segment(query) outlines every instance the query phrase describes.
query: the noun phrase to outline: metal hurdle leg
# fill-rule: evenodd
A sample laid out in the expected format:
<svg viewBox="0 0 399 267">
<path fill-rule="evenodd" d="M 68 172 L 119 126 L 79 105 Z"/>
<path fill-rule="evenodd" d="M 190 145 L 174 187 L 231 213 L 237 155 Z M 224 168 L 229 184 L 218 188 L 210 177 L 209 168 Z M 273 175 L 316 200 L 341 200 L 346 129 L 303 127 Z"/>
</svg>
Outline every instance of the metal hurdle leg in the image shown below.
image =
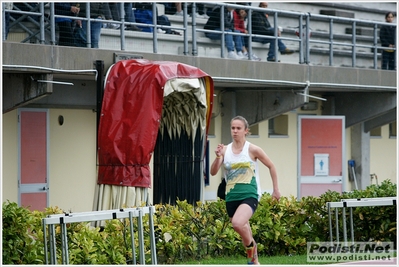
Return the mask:
<svg viewBox="0 0 399 267">
<path fill-rule="evenodd" d="M 42 219 L 43 231 L 44 248 L 45 262 L 46 265 L 48 265 L 48 252 L 47 237 L 47 233 L 45 221 L 46 220 Z"/>
<path fill-rule="evenodd" d="M 339 221 L 338 214 L 338 210 L 339 209 L 335 208 L 336 226 L 336 236 L 337 236 L 336 241 L 338 244 L 339 240 Z"/>
<path fill-rule="evenodd" d="M 327 203 L 328 214 L 329 224 L 329 231 L 331 246 L 333 242 L 332 224 L 331 213 L 331 207 L 330 203 Z"/>
<path fill-rule="evenodd" d="M 129 213 L 130 229 L 131 239 L 132 251 L 132 255 L 133 259 L 132 260 L 132 264 L 136 265 L 136 256 L 135 245 L 134 236 L 133 219 L 133 215 L 131 210 Z"/>
<path fill-rule="evenodd" d="M 141 208 L 139 208 L 138 225 L 139 246 L 140 254 L 140 264 L 145 265 L 145 260 L 144 243 L 143 224 L 142 215 L 143 217 L 143 212 Z"/>
<path fill-rule="evenodd" d="M 344 206 L 342 209 L 342 215 L 343 219 L 342 217 L 343 223 L 343 237 L 345 245 L 346 247 L 347 243 L 347 234 L 346 219 L 346 211 Z"/>
<path fill-rule="evenodd" d="M 64 242 L 63 228 L 62 225 L 60 225 L 61 239 L 61 264 L 66 264 L 65 257 L 64 244 L 65 240 Z"/>
<path fill-rule="evenodd" d="M 57 264 L 56 247 L 55 227 L 54 225 L 55 224 L 50 224 L 49 226 L 50 244 L 50 263 L 55 265 Z"/>
<path fill-rule="evenodd" d="M 157 265 L 156 248 L 155 238 L 154 227 L 154 223 L 153 218 L 155 206 L 154 208 L 153 206 L 149 208 L 149 219 L 150 235 L 150 239 L 151 257 L 151 261 L 153 265 Z"/>
<path fill-rule="evenodd" d="M 353 217 L 353 211 L 352 209 L 354 208 L 350 207 L 350 220 L 351 234 L 352 246 L 354 243 L 354 232 Z"/>
<path fill-rule="evenodd" d="M 61 232 L 61 238 L 62 260 L 62 264 L 68 264 L 68 250 L 67 239 L 67 235 L 66 224 L 62 222 L 61 224 L 60 222 Z"/>
<path fill-rule="evenodd" d="M 63 234 L 64 232 L 64 244 L 65 256 L 65 260 L 66 264 L 69 264 L 69 252 L 68 247 L 67 234 L 67 230 L 65 222 L 64 224 L 62 224 L 64 229 Z"/>
</svg>

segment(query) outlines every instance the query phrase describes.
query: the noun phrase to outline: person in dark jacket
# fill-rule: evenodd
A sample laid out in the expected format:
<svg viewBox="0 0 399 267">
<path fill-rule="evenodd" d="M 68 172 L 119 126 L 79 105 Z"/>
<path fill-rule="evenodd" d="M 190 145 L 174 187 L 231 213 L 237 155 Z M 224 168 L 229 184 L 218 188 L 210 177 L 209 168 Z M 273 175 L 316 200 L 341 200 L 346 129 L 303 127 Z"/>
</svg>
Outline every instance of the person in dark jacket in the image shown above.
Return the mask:
<svg viewBox="0 0 399 267">
<path fill-rule="evenodd" d="M 133 3 L 131 2 L 118 2 L 116 3 L 109 3 L 110 11 L 111 11 L 112 19 L 115 21 L 121 21 L 123 14 L 124 16 L 125 22 L 136 22 L 135 16 L 133 10 Z M 120 29 L 121 24 L 113 23 L 105 23 L 102 28 L 119 29 Z M 135 25 L 129 25 L 124 29 L 134 31 L 140 31 L 142 30 Z M 121 8 L 123 4 L 123 7 L 124 13 L 121 13 Z"/>
<path fill-rule="evenodd" d="M 110 12 L 109 4 L 105 2 L 90 2 L 90 18 L 95 19 L 103 19 L 112 20 L 111 10 Z M 77 26 L 75 29 L 75 41 L 77 46 L 82 47 L 87 47 L 88 41 L 86 30 L 87 30 L 87 20 L 77 20 Z M 99 48 L 99 41 L 101 33 L 102 22 L 96 21 L 91 21 L 90 24 L 91 31 L 90 34 L 90 38 L 91 48 Z M 86 2 L 81 3 L 77 3 L 76 6 L 80 8 L 79 17 L 86 18 Z"/>
<path fill-rule="evenodd" d="M 393 48 L 397 49 L 396 48 L 396 26 L 394 25 L 383 25 L 380 29 L 380 41 L 382 46 L 387 47 L 387 49 L 383 49 L 382 53 L 382 57 L 381 68 L 384 69 L 391 70 L 395 70 L 396 68 L 395 64 L 396 54 L 396 50 L 392 49 Z M 392 23 L 394 19 L 394 15 L 392 12 L 388 12 L 385 16 L 385 19 L 387 23 Z"/>
<path fill-rule="evenodd" d="M 72 19 L 68 18 L 61 18 L 57 17 L 56 16 L 55 21 L 57 23 L 58 27 L 59 34 L 58 45 L 65 46 L 75 46 L 75 43 L 73 33 L 73 24 L 75 23 Z M 54 10 L 56 15 L 71 16 L 75 16 L 79 13 L 80 9 L 79 7 L 74 6 L 69 3 L 55 2 L 54 5 Z"/>
<path fill-rule="evenodd" d="M 221 18 L 221 11 L 220 7 L 224 9 L 224 28 L 225 32 L 240 32 L 234 29 L 234 17 L 233 12 L 235 12 L 232 7 L 226 7 L 215 6 L 209 14 L 209 18 L 205 24 L 204 29 L 209 30 L 221 31 L 221 26 L 220 22 Z M 244 56 L 242 51 L 243 45 L 241 40 L 241 36 L 235 35 L 225 34 L 225 43 L 228 53 L 228 58 L 235 59 L 249 59 Z M 222 35 L 219 33 L 210 32 L 206 32 L 205 36 L 213 40 L 220 40 Z M 234 48 L 236 49 L 237 53 L 235 53 Z"/>
<path fill-rule="evenodd" d="M 268 19 L 268 14 L 264 12 L 254 11 L 252 14 L 252 21 L 251 19 L 252 27 L 252 34 L 274 36 L 274 29 L 271 25 Z M 267 61 L 276 62 L 275 53 L 275 38 L 253 37 L 252 40 L 254 42 L 259 42 L 265 44 L 270 43 L 269 51 L 268 54 Z M 278 38 L 278 49 L 282 55 L 287 55 L 295 52 L 289 49 L 288 49 L 282 41 Z M 268 3 L 264 2 L 259 3 L 259 7 L 264 8 L 268 8 Z M 282 35 L 278 31 L 278 36 Z"/>
</svg>

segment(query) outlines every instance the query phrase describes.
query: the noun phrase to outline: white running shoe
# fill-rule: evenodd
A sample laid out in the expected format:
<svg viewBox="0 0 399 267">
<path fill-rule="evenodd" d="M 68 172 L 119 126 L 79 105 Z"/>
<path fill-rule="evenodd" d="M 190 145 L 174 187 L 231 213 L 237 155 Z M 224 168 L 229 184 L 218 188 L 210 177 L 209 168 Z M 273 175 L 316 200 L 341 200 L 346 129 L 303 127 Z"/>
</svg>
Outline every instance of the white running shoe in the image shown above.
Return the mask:
<svg viewBox="0 0 399 267">
<path fill-rule="evenodd" d="M 120 24 L 114 23 L 109 23 L 108 26 L 108 28 L 115 29 L 119 29 L 120 28 Z"/>
<path fill-rule="evenodd" d="M 261 58 L 260 58 L 254 54 L 252 54 L 252 61 L 261 61 Z M 244 55 L 245 56 L 248 58 L 248 52 L 245 52 Z"/>
<path fill-rule="evenodd" d="M 229 51 L 227 57 L 231 59 L 239 59 L 237 55 L 234 51 L 230 51 L 230 53 Z"/>
<path fill-rule="evenodd" d="M 184 12 L 182 11 L 178 12 L 177 12 L 173 15 L 179 16 L 183 16 L 184 14 Z"/>
<path fill-rule="evenodd" d="M 241 51 L 237 53 L 238 60 L 239 59 L 248 59 L 248 56 L 245 56 Z"/>
<path fill-rule="evenodd" d="M 163 30 L 159 28 L 158 27 L 157 32 L 163 34 L 167 32 Z"/>
<path fill-rule="evenodd" d="M 196 18 L 208 19 L 210 17 L 208 15 L 204 14 L 202 14 L 202 15 L 197 12 L 195 15 L 196 15 Z"/>
<path fill-rule="evenodd" d="M 252 55 L 252 60 L 255 61 L 261 61 L 261 57 L 260 59 L 257 55 L 253 54 Z"/>
</svg>

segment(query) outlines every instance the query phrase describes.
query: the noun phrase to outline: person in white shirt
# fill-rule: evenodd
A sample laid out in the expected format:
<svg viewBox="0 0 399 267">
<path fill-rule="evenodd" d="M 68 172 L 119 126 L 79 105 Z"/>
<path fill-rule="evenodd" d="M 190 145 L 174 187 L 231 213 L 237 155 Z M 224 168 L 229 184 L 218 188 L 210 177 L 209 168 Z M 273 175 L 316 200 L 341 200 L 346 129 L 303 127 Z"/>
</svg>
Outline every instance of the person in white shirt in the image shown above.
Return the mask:
<svg viewBox="0 0 399 267">
<path fill-rule="evenodd" d="M 241 116 L 236 116 L 231 121 L 231 133 L 233 141 L 229 145 L 219 144 L 215 150 L 216 158 L 212 164 L 210 171 L 211 175 L 215 175 L 223 165 L 226 182 L 226 195 L 225 193 L 226 209 L 234 229 L 241 237 L 247 253 L 248 264 L 259 264 L 257 254 L 257 245 L 253 237 L 249 221 L 256 209 L 261 195 L 258 167 L 258 160 L 269 168 L 270 173 L 273 185 L 273 190 L 272 197 L 278 200 L 281 195 L 278 186 L 276 167 L 268 156 L 261 147 L 252 144 L 245 139 L 249 132 L 249 126 L 247 120 Z"/>
</svg>

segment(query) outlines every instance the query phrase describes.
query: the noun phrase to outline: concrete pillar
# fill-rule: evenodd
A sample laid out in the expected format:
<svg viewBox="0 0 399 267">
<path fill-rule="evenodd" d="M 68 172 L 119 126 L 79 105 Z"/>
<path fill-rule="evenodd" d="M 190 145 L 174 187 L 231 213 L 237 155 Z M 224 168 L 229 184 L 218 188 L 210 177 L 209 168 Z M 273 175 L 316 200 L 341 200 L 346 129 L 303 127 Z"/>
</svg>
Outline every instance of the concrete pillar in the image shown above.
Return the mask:
<svg viewBox="0 0 399 267">
<path fill-rule="evenodd" d="M 355 160 L 355 170 L 357 181 L 358 189 L 362 190 L 371 184 L 370 175 L 370 132 L 364 132 L 364 123 L 359 123 L 351 127 L 351 159 Z M 352 188 L 353 190 L 356 189 L 354 182 L 351 182 Z"/>
</svg>

